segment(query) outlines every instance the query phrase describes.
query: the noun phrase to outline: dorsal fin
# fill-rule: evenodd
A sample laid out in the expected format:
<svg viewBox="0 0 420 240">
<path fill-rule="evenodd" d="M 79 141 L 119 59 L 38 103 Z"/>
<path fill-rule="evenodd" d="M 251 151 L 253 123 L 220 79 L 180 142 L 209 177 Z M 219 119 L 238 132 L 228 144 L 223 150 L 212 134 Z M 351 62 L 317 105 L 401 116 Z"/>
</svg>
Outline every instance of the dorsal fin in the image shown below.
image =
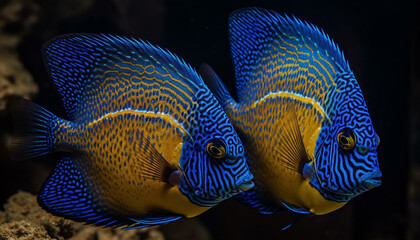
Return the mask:
<svg viewBox="0 0 420 240">
<path fill-rule="evenodd" d="M 98 103 L 112 105 L 110 110 L 118 110 L 118 103 L 114 106 L 109 102 L 103 102 L 106 98 L 102 96 L 92 100 L 92 95 L 88 96 L 87 92 L 96 88 L 101 84 L 113 84 L 114 89 L 125 87 L 130 83 L 132 75 L 136 75 L 136 81 L 142 81 L 144 76 L 151 82 L 154 78 L 174 81 L 172 88 L 182 93 L 190 91 L 198 86 L 203 85 L 202 80 L 196 72 L 184 61 L 168 51 L 152 45 L 144 41 L 131 38 L 102 34 L 72 34 L 57 37 L 45 44 L 43 48 L 43 53 L 53 81 L 57 87 L 63 99 L 65 108 L 71 120 L 78 117 L 80 108 L 83 108 L 83 102 L 88 100 L 90 105 L 100 104 Z M 105 74 L 115 68 L 113 77 Z M 136 106 L 125 106 L 133 108 L 139 108 Z M 126 81 L 121 80 L 126 76 Z M 105 81 L 110 79 L 114 81 Z"/>
<path fill-rule="evenodd" d="M 323 66 L 315 66 L 319 72 L 316 74 L 325 75 L 334 75 L 336 71 L 350 71 L 349 67 L 347 62 L 335 43 L 321 30 L 315 26 L 302 21 L 294 17 L 291 18 L 286 15 L 281 15 L 273 11 L 257 8 L 246 8 L 234 12 L 231 16 L 229 22 L 229 27 L 231 47 L 237 84 L 237 91 L 240 101 L 243 96 L 243 90 L 250 80 L 255 72 L 255 68 L 259 65 L 262 58 L 273 58 L 275 63 L 285 65 L 288 57 L 305 60 L 300 62 L 294 61 L 297 65 L 301 64 L 303 68 L 308 68 L 303 61 L 309 60 L 312 63 L 318 64 Z M 268 71 L 275 71 L 266 63 L 263 65 L 268 68 Z M 276 56 L 272 54 L 276 53 L 282 53 Z M 290 68 L 290 70 L 296 70 L 296 64 L 294 69 Z"/>
</svg>

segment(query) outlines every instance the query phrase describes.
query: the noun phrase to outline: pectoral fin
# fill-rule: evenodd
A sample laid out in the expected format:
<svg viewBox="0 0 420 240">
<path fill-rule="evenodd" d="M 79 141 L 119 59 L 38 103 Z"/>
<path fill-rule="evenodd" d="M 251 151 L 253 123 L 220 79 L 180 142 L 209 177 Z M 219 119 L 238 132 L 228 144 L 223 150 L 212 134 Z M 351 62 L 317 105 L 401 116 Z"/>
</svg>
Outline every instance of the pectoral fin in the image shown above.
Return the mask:
<svg viewBox="0 0 420 240">
<path fill-rule="evenodd" d="M 166 160 L 146 137 L 140 134 L 135 142 L 134 140 L 136 157 L 140 162 L 140 166 L 141 176 L 150 179 L 157 181 L 169 183 L 173 185 L 178 185 L 180 176 L 178 177 L 180 170 L 173 166 L 168 162 Z"/>
<path fill-rule="evenodd" d="M 278 155 L 279 153 L 282 163 L 284 164 L 290 169 L 299 173 L 305 176 L 305 177 L 311 175 L 305 172 L 308 171 L 309 163 L 311 160 L 306 151 L 303 140 L 302 134 L 301 134 L 295 107 L 293 104 L 289 104 L 287 109 L 284 114 L 282 119 L 278 123 L 276 134 L 279 140 L 279 143 L 276 149 Z"/>
</svg>

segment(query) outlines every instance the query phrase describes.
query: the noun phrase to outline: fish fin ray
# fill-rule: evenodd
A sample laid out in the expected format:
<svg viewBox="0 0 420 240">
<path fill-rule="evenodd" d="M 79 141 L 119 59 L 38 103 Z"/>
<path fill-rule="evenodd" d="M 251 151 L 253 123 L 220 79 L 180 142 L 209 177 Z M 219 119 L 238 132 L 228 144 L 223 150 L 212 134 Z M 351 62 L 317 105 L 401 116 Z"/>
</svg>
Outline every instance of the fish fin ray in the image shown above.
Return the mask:
<svg viewBox="0 0 420 240">
<path fill-rule="evenodd" d="M 130 225 L 136 223 L 124 216 L 122 216 L 102 206 L 95 197 L 92 191 L 88 181 L 85 180 L 83 175 L 75 163 L 75 157 L 64 156 L 57 166 L 52 172 L 48 178 L 44 183 L 38 195 L 37 199 L 40 206 L 47 211 L 57 215 L 77 221 L 81 221 L 100 226 L 113 226 Z"/>
<path fill-rule="evenodd" d="M 234 196 L 234 198 L 243 204 L 247 205 L 257 210 L 259 213 L 264 214 L 276 214 L 282 212 L 286 210 L 285 208 L 279 207 L 265 196 L 265 194 L 259 192 L 256 186 L 255 189 L 252 189 Z"/>
<path fill-rule="evenodd" d="M 280 158 L 282 163 L 284 163 L 286 167 L 302 175 L 304 165 L 311 160 L 307 153 L 303 142 L 303 138 L 300 130 L 297 116 L 295 106 L 292 104 L 288 104 L 288 109 L 284 112 L 284 116 L 281 121 L 277 121 L 279 126 L 275 127 L 275 134 L 279 140 L 279 144 L 276 145 L 275 149 Z"/>
<path fill-rule="evenodd" d="M 169 163 L 166 160 L 158 151 L 148 139 L 143 135 L 139 134 L 136 141 L 134 141 L 136 158 L 140 160 L 140 166 L 139 164 L 140 172 L 141 176 L 145 178 L 150 179 L 157 181 L 164 182 L 169 182 L 169 177 L 171 173 L 177 170 L 177 168 L 173 166 Z"/>
<path fill-rule="evenodd" d="M 205 83 L 217 99 L 222 106 L 223 108 L 229 101 L 234 101 L 226 87 L 223 83 L 219 76 L 216 73 L 208 64 L 204 63 L 199 67 L 199 72 L 203 79 Z"/>
<path fill-rule="evenodd" d="M 306 214 L 298 214 L 289 224 L 281 228 L 281 231 L 284 231 L 288 229 L 294 225 L 299 221 L 304 218 L 311 215 Z"/>
<path fill-rule="evenodd" d="M 325 67 L 317 69 L 322 76 L 328 78 L 328 75 L 334 75 L 336 71 L 346 71 L 351 72 L 350 68 L 342 52 L 329 36 L 322 30 L 312 24 L 302 21 L 294 16 L 290 17 L 285 14 L 282 15 L 274 11 L 258 8 L 245 8 L 233 12 L 229 20 L 229 33 L 237 87 L 237 94 L 240 102 L 244 94 L 253 94 L 251 91 L 243 92 L 248 83 L 257 81 L 252 75 L 261 70 L 256 70 L 262 59 L 271 59 L 272 64 L 282 67 L 261 73 L 256 77 L 270 79 L 274 80 L 295 77 L 296 67 L 289 68 L 287 65 L 298 65 L 302 70 L 306 71 L 310 70 L 307 63 L 310 61 L 315 63 L 314 58 L 318 62 L 323 63 Z M 273 74 L 279 70 L 282 74 Z M 299 74 L 305 74 L 303 71 Z"/>
<path fill-rule="evenodd" d="M 147 227 L 155 225 L 159 225 L 168 223 L 174 221 L 184 218 L 184 217 L 180 215 L 176 215 L 160 214 L 157 213 L 153 214 L 148 214 L 145 216 L 141 218 L 137 219 L 131 219 L 132 221 L 137 223 L 135 225 L 123 228 L 123 230 L 136 229 Z"/>
<path fill-rule="evenodd" d="M 54 141 L 55 135 L 54 137 L 52 130 L 53 121 L 58 118 L 52 113 L 40 106 L 28 100 L 20 98 L 12 98 L 10 109 L 12 109 L 13 134 L 9 146 L 12 160 L 24 160 L 40 156 L 51 152 L 55 150 Z"/>
<path fill-rule="evenodd" d="M 308 215 L 312 214 L 309 210 L 301 207 L 298 207 L 292 204 L 290 204 L 284 201 L 281 202 L 284 207 L 291 211 L 299 214 L 303 214 Z"/>
<path fill-rule="evenodd" d="M 123 106 L 114 103 L 112 98 L 97 95 L 105 95 L 103 91 L 114 94 L 120 94 L 116 97 L 125 98 L 121 95 L 126 91 L 116 91 L 131 86 L 132 81 L 147 82 L 139 87 L 144 90 L 153 86 L 149 82 L 155 79 L 166 81 L 158 86 L 164 86 L 173 91 L 189 91 L 193 92 L 204 84 L 201 78 L 193 68 L 183 60 L 167 50 L 162 49 L 142 40 L 106 34 L 88 34 L 82 33 L 58 36 L 46 43 L 43 48 L 43 55 L 53 81 L 62 97 L 67 114 L 71 120 L 87 117 L 81 113 L 89 107 L 82 103 L 89 101 L 89 105 L 107 106 L 108 112 L 124 108 L 142 109 L 143 104 L 133 97 Z M 104 110 L 100 108 L 90 112 L 92 118 L 101 116 Z M 106 87 L 114 89 L 105 91 Z"/>
</svg>

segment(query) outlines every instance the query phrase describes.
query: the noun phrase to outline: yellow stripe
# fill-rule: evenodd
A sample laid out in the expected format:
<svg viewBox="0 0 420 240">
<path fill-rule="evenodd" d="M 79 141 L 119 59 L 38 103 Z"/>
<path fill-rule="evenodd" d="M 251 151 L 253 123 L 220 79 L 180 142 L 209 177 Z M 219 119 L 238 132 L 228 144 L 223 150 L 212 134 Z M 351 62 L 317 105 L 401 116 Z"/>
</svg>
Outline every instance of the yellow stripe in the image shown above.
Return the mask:
<svg viewBox="0 0 420 240">
<path fill-rule="evenodd" d="M 312 48 L 310 48 L 305 42 L 304 44 L 312 53 L 313 55 L 313 51 L 314 52 Z"/>
<path fill-rule="evenodd" d="M 168 74 L 163 74 L 157 71 L 154 67 L 154 65 L 149 65 L 145 67 L 144 67 L 140 64 L 135 64 L 131 62 L 121 62 L 124 64 L 128 64 L 133 66 L 140 67 L 144 69 L 149 68 L 147 67 L 152 66 L 154 70 L 151 74 L 156 73 L 164 77 L 169 76 L 171 79 L 187 88 L 190 92 L 194 92 L 193 91 L 188 85 L 181 81 L 177 79 L 172 77 L 171 74 L 167 73 Z M 185 78 L 182 74 L 178 74 L 182 77 Z M 163 65 L 162 68 L 166 70 L 166 69 Z M 178 70 L 177 72 L 179 73 Z"/>
<path fill-rule="evenodd" d="M 322 57 L 319 52 L 320 51 L 317 52 L 320 59 L 321 59 L 329 65 L 332 70 L 332 71 L 335 75 L 335 69 L 334 68 L 330 63 L 330 62 L 323 58 Z"/>
<path fill-rule="evenodd" d="M 193 91 L 188 85 L 177 79 L 173 77 L 169 73 L 167 74 L 163 74 L 159 72 L 155 69 L 154 65 L 143 66 L 139 64 L 133 65 L 143 69 L 143 72 L 141 72 L 137 70 L 135 70 L 129 67 L 124 67 L 117 64 L 115 64 L 112 69 L 105 71 L 104 74 L 111 73 L 116 73 L 124 75 L 131 75 L 127 73 L 122 73 L 114 69 L 117 67 L 124 70 L 129 70 L 129 71 L 138 73 L 138 75 L 142 75 L 146 74 L 151 75 L 155 73 L 163 77 L 168 77 L 172 80 L 179 83 L 185 87 L 192 93 Z M 166 82 L 176 87 L 176 84 L 173 83 L 169 81 L 165 80 L 164 82 Z M 150 67 L 154 69 L 153 70 L 152 72 L 148 72 L 146 69 Z M 129 63 L 127 62 L 122 62 L 125 63 Z"/>
<path fill-rule="evenodd" d="M 140 80 L 144 78 L 145 79 L 155 81 L 161 83 L 162 85 L 167 83 L 169 85 L 179 92 L 184 94 L 187 98 L 188 100 L 192 102 L 191 96 L 193 93 L 192 89 L 180 81 L 169 75 L 171 74 L 164 75 L 155 70 L 151 73 L 156 73 L 163 77 L 168 76 L 173 80 L 178 82 L 182 84 L 187 87 L 187 88 L 192 93 L 187 93 L 172 82 L 154 77 L 149 78 L 149 77 L 144 76 L 144 73 L 144 72 L 149 73 L 146 70 L 142 73 L 136 70 L 132 70 L 131 68 L 119 66 L 117 63 L 112 70 L 108 70 L 103 73 L 105 74 L 112 73 L 116 73 L 119 75 L 123 75 L 130 76 L 130 74 L 122 72 L 115 70 L 115 66 L 121 68 L 121 69 L 130 70 L 134 72 L 137 72 L 139 75 L 143 75 L 141 77 L 134 75 L 130 77 L 130 82 L 132 85 L 131 79 L 138 79 Z M 104 85 L 108 84 L 105 82 L 110 81 L 115 79 L 117 78 L 111 77 L 106 77 L 102 83 Z M 170 92 L 174 94 L 174 96 L 180 96 L 178 93 L 170 88 L 164 88 L 166 89 Z M 160 85 L 157 83 L 153 83 L 149 84 L 144 82 L 141 83 L 147 86 L 157 85 L 158 86 Z M 185 105 L 189 105 L 190 104 L 181 97 L 180 97 L 176 99 L 180 99 Z M 110 82 L 109 86 L 117 87 L 119 83 L 111 84 Z M 144 69 L 148 68 L 149 66 L 154 67 L 153 65 L 150 65 L 144 68 L 140 65 L 138 65 Z"/>
<path fill-rule="evenodd" d="M 172 116 L 161 113 L 158 113 L 146 111 L 127 109 L 122 109 L 124 110 L 119 110 L 119 111 L 106 114 L 92 122 L 90 122 L 87 126 L 92 128 L 94 124 L 101 121 L 105 118 L 112 117 L 116 117 L 118 116 L 127 114 L 140 115 L 147 117 L 157 118 L 161 118 L 175 126 L 181 129 L 183 133 L 189 136 L 191 135 L 187 132 L 187 131 L 183 126 L 183 125 L 178 123 L 175 119 L 172 118 Z"/>
<path fill-rule="evenodd" d="M 184 94 L 190 102 L 185 101 L 183 97 L 176 98 L 178 101 L 178 99 L 182 101 L 182 103 L 188 106 L 193 101 L 191 97 L 191 94 L 186 93 L 180 89 L 175 86 L 176 89 L 180 92 Z M 159 83 L 154 83 L 148 84 L 144 82 L 142 82 L 143 84 L 147 86 L 151 86 L 155 85 L 160 86 L 160 89 L 164 89 L 174 94 L 174 96 L 180 96 L 178 93 L 171 88 L 164 87 L 158 84 Z M 154 77 L 149 78 L 145 76 L 140 77 L 136 76 L 132 76 L 130 79 L 130 80 L 134 78 L 135 79 L 140 79 L 138 80 L 144 79 L 157 81 L 162 83 L 166 82 Z M 163 94 L 162 92 L 159 94 Z"/>
<path fill-rule="evenodd" d="M 290 98 L 294 99 L 301 102 L 308 104 L 310 104 L 323 116 L 330 120 L 329 117 L 324 110 L 320 104 L 311 98 L 300 96 L 294 93 L 284 92 L 277 92 L 275 93 L 270 93 L 266 95 L 262 98 L 256 101 L 251 105 L 243 108 L 242 110 L 244 111 L 248 111 L 252 108 L 256 108 L 256 105 L 260 104 L 266 100 L 277 97 Z"/>
<path fill-rule="evenodd" d="M 331 81 L 332 82 L 333 82 L 333 78 L 332 77 L 329 73 L 324 66 L 324 65 L 321 64 L 316 58 L 312 57 L 313 60 L 318 63 L 321 67 L 328 75 Z M 326 82 L 325 76 L 322 74 L 319 75 L 322 76 Z"/>
</svg>

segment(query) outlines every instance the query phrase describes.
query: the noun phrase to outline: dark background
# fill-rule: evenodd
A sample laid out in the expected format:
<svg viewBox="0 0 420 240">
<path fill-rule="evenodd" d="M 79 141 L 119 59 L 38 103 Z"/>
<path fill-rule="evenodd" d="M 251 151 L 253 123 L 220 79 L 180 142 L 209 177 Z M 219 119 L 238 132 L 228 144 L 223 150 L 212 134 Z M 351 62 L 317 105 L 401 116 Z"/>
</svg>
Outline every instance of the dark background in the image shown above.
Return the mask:
<svg viewBox="0 0 420 240">
<path fill-rule="evenodd" d="M 303 219 L 288 231 L 279 230 L 294 218 L 294 214 L 261 215 L 231 199 L 210 210 L 199 217 L 208 229 L 213 239 L 420 239 L 420 187 L 419 183 L 420 165 L 419 157 L 420 98 L 420 5 L 419 1 L 278 1 L 214 1 L 112 0 L 40 0 L 32 2 L 39 4 L 38 21 L 24 38 L 19 47 L 19 56 L 40 87 L 40 91 L 34 101 L 58 114 L 64 115 L 60 100 L 46 73 L 40 53 L 42 44 L 56 35 L 75 32 L 113 33 L 138 37 L 172 51 L 196 68 L 204 61 L 212 65 L 233 93 L 234 77 L 229 45 L 227 23 L 230 13 L 238 8 L 256 6 L 295 15 L 324 29 L 343 51 L 363 91 L 375 127 L 381 139 L 381 145 L 378 150 L 383 182 L 382 186 L 361 195 L 339 210 L 330 214 Z M 52 167 L 56 164 L 51 158 L 40 158 L 30 161 L 16 163 L 9 160 L 5 151 L 2 151 L 0 165 L 0 206 L 12 194 L 21 189 L 36 193 Z M 3 113 L 1 120 L 6 132 L 10 132 L 10 123 Z"/>
</svg>

